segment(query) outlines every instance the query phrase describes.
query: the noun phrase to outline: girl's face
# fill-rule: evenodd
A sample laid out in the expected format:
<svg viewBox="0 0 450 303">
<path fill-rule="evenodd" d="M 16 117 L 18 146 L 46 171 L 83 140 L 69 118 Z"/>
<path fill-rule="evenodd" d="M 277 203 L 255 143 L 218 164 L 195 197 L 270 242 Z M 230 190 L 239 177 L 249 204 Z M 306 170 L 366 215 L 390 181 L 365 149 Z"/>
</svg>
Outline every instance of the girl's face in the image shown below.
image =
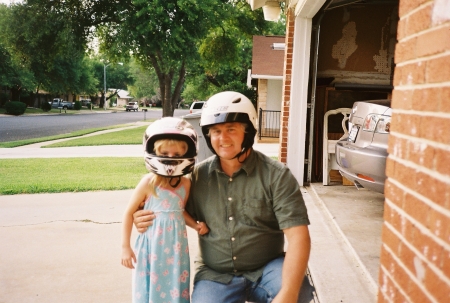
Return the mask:
<svg viewBox="0 0 450 303">
<path fill-rule="evenodd" d="M 184 144 L 170 143 L 164 142 L 158 149 L 157 147 L 156 154 L 157 156 L 172 157 L 182 157 L 186 152 L 186 148 Z"/>
</svg>

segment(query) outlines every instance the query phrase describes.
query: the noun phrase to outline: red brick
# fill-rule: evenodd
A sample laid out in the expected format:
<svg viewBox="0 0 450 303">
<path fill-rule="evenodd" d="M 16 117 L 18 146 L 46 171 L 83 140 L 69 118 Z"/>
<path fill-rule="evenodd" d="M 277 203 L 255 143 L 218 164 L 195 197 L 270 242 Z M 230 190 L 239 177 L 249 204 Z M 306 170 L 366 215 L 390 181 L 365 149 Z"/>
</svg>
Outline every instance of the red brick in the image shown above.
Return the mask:
<svg viewBox="0 0 450 303">
<path fill-rule="evenodd" d="M 404 303 L 411 302 L 411 300 L 408 296 L 408 298 L 403 295 L 399 290 L 395 289 L 394 303 L 395 302 L 400 302 Z"/>
<path fill-rule="evenodd" d="M 385 217 L 385 221 L 390 224 L 391 224 L 393 228 L 399 232 L 401 232 L 402 223 L 401 221 L 402 219 L 399 213 L 393 209 L 390 209 L 389 213 L 389 217 Z"/>
<path fill-rule="evenodd" d="M 399 1 L 399 16 L 401 17 L 409 13 L 418 7 L 424 2 L 427 0 L 405 0 L 407 1 L 402 0 L 404 1 Z"/>
<path fill-rule="evenodd" d="M 446 250 L 443 250 L 441 257 L 441 264 L 439 268 L 440 268 L 442 272 L 446 275 L 447 278 L 450 278 L 450 251 Z"/>
<path fill-rule="evenodd" d="M 391 118 L 391 125 L 390 129 L 391 133 L 394 132 L 401 132 L 401 129 L 404 124 L 403 120 L 406 115 L 400 113 L 396 113 L 394 112 Z"/>
<path fill-rule="evenodd" d="M 407 152 L 406 159 L 419 165 L 433 170 L 435 165 L 435 149 L 431 146 L 427 144 L 422 142 L 408 141 L 407 144 Z"/>
<path fill-rule="evenodd" d="M 410 63 L 410 64 L 403 66 L 402 77 L 402 84 L 405 85 L 417 84 L 421 84 L 425 83 L 425 70 L 426 64 L 422 62 L 418 62 Z"/>
<path fill-rule="evenodd" d="M 398 137 L 393 134 L 389 136 L 388 145 L 388 154 L 397 157 L 401 158 L 405 158 L 407 155 L 408 149 L 407 145 L 408 141 L 405 139 Z M 398 116 L 397 114 L 395 118 L 394 122 Z"/>
<path fill-rule="evenodd" d="M 412 98 L 414 91 L 412 90 L 398 90 L 394 89 L 393 91 L 392 102 L 391 104 L 392 108 L 399 109 L 409 110 L 412 109 Z"/>
<path fill-rule="evenodd" d="M 406 35 L 411 35 L 425 30 L 429 28 L 431 24 L 431 14 L 432 6 L 430 2 L 430 5 L 423 6 L 423 7 L 413 13 L 408 17 Z"/>
<path fill-rule="evenodd" d="M 395 161 L 388 157 L 386 161 L 386 173 L 387 177 L 394 176 L 395 166 Z M 386 188 L 386 184 L 390 183 L 389 182 L 389 178 L 386 182 L 385 186 Z M 385 189 L 385 196 L 388 197 L 388 195 Z"/>
<path fill-rule="evenodd" d="M 388 275 L 392 275 L 393 272 L 395 272 L 396 262 L 391 255 L 391 253 L 390 252 L 386 250 L 386 248 L 382 245 L 380 257 L 380 262 L 381 266 L 385 268 L 385 270 L 390 274 Z"/>
<path fill-rule="evenodd" d="M 422 117 L 417 115 L 411 114 L 404 114 L 394 113 L 391 118 L 391 132 L 399 132 L 406 135 L 413 136 L 418 136 L 420 131 L 425 132 L 427 130 L 422 130 L 423 126 L 421 125 L 421 121 Z M 433 134 L 426 134 L 430 136 Z"/>
<path fill-rule="evenodd" d="M 431 302 L 430 298 L 426 295 L 420 287 L 412 280 L 411 280 L 409 285 L 408 294 L 411 299 L 410 303 L 426 303 Z"/>
<path fill-rule="evenodd" d="M 378 303 L 383 302 L 392 302 L 392 301 L 394 297 L 395 288 L 391 279 L 383 270 L 380 270 L 379 281 L 380 288 L 379 289 L 378 299 Z"/>
<path fill-rule="evenodd" d="M 445 241 L 448 241 L 448 238 L 446 238 L 446 233 L 447 233 L 446 229 L 448 228 L 450 220 L 450 218 L 444 214 L 434 209 L 430 209 L 429 214 L 429 228 L 432 233 L 440 238 Z"/>
<path fill-rule="evenodd" d="M 405 195 L 404 202 L 404 211 L 414 219 L 416 220 L 421 224 L 425 226 L 429 226 L 428 218 L 430 210 L 430 206 L 429 206 L 422 201 L 418 199 L 414 196 L 406 193 Z"/>
<path fill-rule="evenodd" d="M 427 289 L 432 295 L 435 298 L 436 302 L 450 302 L 450 285 L 448 284 L 439 277 L 434 271 L 427 267 L 426 268 L 425 275 L 424 284 Z"/>
<path fill-rule="evenodd" d="M 442 246 L 435 242 L 435 240 L 424 233 L 416 229 L 414 233 L 414 240 L 412 244 L 424 257 L 432 263 L 436 264 L 440 264 L 440 258 L 442 254 Z"/>
<path fill-rule="evenodd" d="M 389 228 L 384 225 L 383 224 L 382 237 L 383 242 L 394 254 L 398 254 L 399 252 L 400 244 L 401 246 L 400 240 Z"/>
<path fill-rule="evenodd" d="M 398 21 L 397 28 L 397 40 L 399 40 L 399 41 L 405 38 L 406 34 L 407 19 L 401 19 Z M 397 58 L 398 57 L 394 56 L 394 61 L 397 65 L 398 62 L 403 62 Z"/>
<path fill-rule="evenodd" d="M 412 38 L 407 40 L 397 43 L 395 49 L 395 55 L 394 57 L 396 61 L 401 62 L 414 59 L 417 57 L 416 52 L 416 38 Z"/>
<path fill-rule="evenodd" d="M 436 29 L 422 34 L 417 37 L 416 53 L 418 57 L 427 56 L 436 54 L 444 52 L 450 48 L 450 25 L 445 27 Z"/>
<path fill-rule="evenodd" d="M 415 269 L 414 264 L 414 259 L 416 256 L 414 252 L 405 244 L 404 243 L 400 243 L 399 252 L 400 252 L 398 256 L 401 261 L 404 265 L 410 272 L 414 273 Z"/>
<path fill-rule="evenodd" d="M 383 215 L 383 220 L 384 222 L 388 222 L 391 215 L 392 209 L 389 205 L 385 204 Z"/>
<path fill-rule="evenodd" d="M 413 91 L 411 101 L 412 105 L 412 109 L 419 111 L 439 111 L 439 103 L 441 91 L 440 88 L 427 88 L 425 89 L 418 89 Z"/>
<path fill-rule="evenodd" d="M 392 278 L 403 292 L 407 293 L 408 291 L 409 282 L 411 278 L 410 277 L 400 265 L 396 263 L 394 263 L 394 270 L 392 274 Z"/>
<path fill-rule="evenodd" d="M 404 207 L 405 201 L 405 193 L 399 188 L 389 181 L 385 183 L 385 197 L 390 200 L 397 206 L 400 208 Z"/>
<path fill-rule="evenodd" d="M 450 113 L 450 87 L 442 87 L 441 90 L 441 98 L 439 104 L 439 111 L 445 113 Z"/>
<path fill-rule="evenodd" d="M 418 230 L 416 226 L 410 221 L 403 217 L 402 224 L 402 228 L 401 232 L 404 239 L 403 241 L 410 244 L 410 245 L 414 245 L 415 241 L 422 236 L 420 230 Z"/>
<path fill-rule="evenodd" d="M 440 58 L 431 59 L 427 62 L 426 75 L 426 83 L 434 83 L 450 81 L 450 55 L 439 57 Z"/>
<path fill-rule="evenodd" d="M 422 195 L 426 197 L 435 203 L 444 207 L 446 202 L 445 199 L 445 194 L 448 186 L 441 180 L 436 179 L 429 175 L 422 172 L 417 172 L 415 179 L 417 183 L 415 190 Z"/>
<path fill-rule="evenodd" d="M 401 67 L 397 66 L 394 69 L 393 83 L 394 87 L 397 87 L 402 85 L 402 79 L 403 69 Z M 396 64 L 398 64 L 397 62 Z"/>
<path fill-rule="evenodd" d="M 423 123 L 419 124 L 420 128 L 420 137 L 423 138 L 440 143 L 446 144 L 450 144 L 450 119 L 443 117 L 433 117 L 421 116 Z"/>
<path fill-rule="evenodd" d="M 414 169 L 410 167 L 405 166 L 402 164 L 397 162 L 396 165 L 396 169 L 395 169 L 393 178 L 395 179 L 412 190 L 417 190 L 417 189 L 421 190 L 420 185 L 417 180 L 417 176 L 418 172 Z"/>
<path fill-rule="evenodd" d="M 435 157 L 435 170 L 440 173 L 447 176 L 450 176 L 450 153 L 449 151 L 438 148 L 436 148 L 434 153 Z"/>
</svg>

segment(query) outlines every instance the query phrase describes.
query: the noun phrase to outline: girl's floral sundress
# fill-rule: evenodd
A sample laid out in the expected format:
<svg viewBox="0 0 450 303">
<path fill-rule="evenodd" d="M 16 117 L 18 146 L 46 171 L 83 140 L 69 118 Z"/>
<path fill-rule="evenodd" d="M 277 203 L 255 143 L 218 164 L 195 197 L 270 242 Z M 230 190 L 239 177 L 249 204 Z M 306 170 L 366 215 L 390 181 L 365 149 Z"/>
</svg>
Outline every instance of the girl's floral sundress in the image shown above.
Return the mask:
<svg viewBox="0 0 450 303">
<path fill-rule="evenodd" d="M 156 190 L 158 197 L 151 196 L 146 202 L 144 208 L 155 212 L 156 216 L 152 226 L 144 233 L 137 236 L 135 251 L 137 261 L 133 273 L 132 294 L 134 303 L 162 303 L 189 302 L 190 266 L 187 235 L 185 221 L 182 213 L 184 209 L 184 199 L 186 195 L 185 187 L 181 186 L 175 190 L 158 187 Z"/>
</svg>

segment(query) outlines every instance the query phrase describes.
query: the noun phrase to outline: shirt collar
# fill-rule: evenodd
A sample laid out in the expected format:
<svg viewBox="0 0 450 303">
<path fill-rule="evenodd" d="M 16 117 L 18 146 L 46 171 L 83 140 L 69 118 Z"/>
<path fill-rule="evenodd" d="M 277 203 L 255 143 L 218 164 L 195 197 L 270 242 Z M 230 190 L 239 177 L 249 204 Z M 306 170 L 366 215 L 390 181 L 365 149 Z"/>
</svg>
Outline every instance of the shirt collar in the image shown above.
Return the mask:
<svg viewBox="0 0 450 303">
<path fill-rule="evenodd" d="M 257 153 L 255 150 L 251 149 L 250 153 L 246 160 L 243 163 L 243 164 L 240 169 L 236 172 L 234 173 L 238 173 L 243 170 L 247 175 L 247 176 L 251 174 L 254 170 L 256 166 L 257 158 L 258 158 Z M 212 160 L 209 167 L 208 174 L 211 174 L 215 171 L 222 172 L 222 169 L 221 169 L 219 157 L 216 154 L 215 156 Z"/>
</svg>

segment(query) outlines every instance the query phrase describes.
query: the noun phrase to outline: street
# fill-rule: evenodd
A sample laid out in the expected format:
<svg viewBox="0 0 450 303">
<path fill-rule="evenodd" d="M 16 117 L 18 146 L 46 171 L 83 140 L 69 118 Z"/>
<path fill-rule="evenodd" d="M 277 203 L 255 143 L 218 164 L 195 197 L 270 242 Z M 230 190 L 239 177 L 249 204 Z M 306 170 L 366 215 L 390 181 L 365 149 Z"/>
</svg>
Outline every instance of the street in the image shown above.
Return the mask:
<svg viewBox="0 0 450 303">
<path fill-rule="evenodd" d="M 92 113 L 69 114 L 51 114 L 14 116 L 0 115 L 0 142 L 6 142 L 44 137 L 69 133 L 80 130 L 117 125 L 152 119 L 157 119 L 162 117 L 162 109 L 152 110 L 145 112 L 141 111 L 137 112 L 103 112 L 99 110 Z M 189 114 L 189 109 L 176 109 L 174 115 L 177 117 Z"/>
</svg>

